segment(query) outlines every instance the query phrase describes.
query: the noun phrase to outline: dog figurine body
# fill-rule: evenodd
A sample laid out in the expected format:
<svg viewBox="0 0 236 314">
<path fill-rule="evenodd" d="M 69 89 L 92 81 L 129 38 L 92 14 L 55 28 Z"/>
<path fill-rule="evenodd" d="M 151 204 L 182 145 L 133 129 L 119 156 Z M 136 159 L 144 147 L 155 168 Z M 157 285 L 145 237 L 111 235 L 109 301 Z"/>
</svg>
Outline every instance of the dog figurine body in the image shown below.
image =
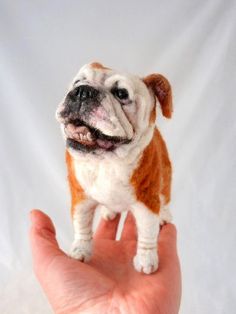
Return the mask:
<svg viewBox="0 0 236 314">
<path fill-rule="evenodd" d="M 56 116 L 61 125 L 61 129 L 66 143 L 66 159 L 68 170 L 68 176 L 71 193 L 72 205 L 71 210 L 74 228 L 74 240 L 71 251 L 71 256 L 85 262 L 90 260 L 92 252 L 92 222 L 95 209 L 99 205 L 102 211 L 102 216 L 106 219 L 114 219 L 116 214 L 127 210 L 131 211 L 135 219 L 137 228 L 137 251 L 133 261 L 136 270 L 148 274 L 157 270 L 158 266 L 157 241 L 160 225 L 171 220 L 171 216 L 168 207 L 170 200 L 171 178 L 171 165 L 165 143 L 155 125 L 158 102 L 164 116 L 170 119 L 172 112 L 172 97 L 170 84 L 166 78 L 159 74 L 152 74 L 142 79 L 136 76 L 119 72 L 105 67 L 97 62 L 83 66 L 74 79 L 65 98 L 57 109 Z"/>
</svg>

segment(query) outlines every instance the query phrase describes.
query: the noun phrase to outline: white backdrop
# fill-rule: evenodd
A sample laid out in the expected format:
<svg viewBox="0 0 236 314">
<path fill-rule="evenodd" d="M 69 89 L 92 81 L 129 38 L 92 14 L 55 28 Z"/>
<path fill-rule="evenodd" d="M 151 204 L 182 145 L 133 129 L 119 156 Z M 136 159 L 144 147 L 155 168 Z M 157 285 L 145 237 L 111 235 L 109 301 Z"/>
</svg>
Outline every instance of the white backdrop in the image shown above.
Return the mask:
<svg viewBox="0 0 236 314">
<path fill-rule="evenodd" d="M 160 117 L 158 123 L 167 143 L 174 168 L 172 209 L 178 230 L 178 244 L 183 276 L 183 291 L 181 314 L 234 314 L 236 306 L 236 278 L 235 274 L 236 256 L 236 208 L 234 200 L 236 193 L 236 111 L 235 100 L 236 78 L 236 2 L 232 0 L 130 1 L 8 1 L 0 0 L 0 109 L 0 141 L 1 145 L 0 192 L 1 201 L 0 238 L 0 313 L 14 314 L 31 313 L 52 313 L 32 272 L 28 238 L 29 219 L 28 214 L 31 208 L 42 208 L 54 219 L 61 246 L 67 250 L 72 238 L 72 229 L 69 212 L 69 194 L 67 189 L 63 142 L 54 115 L 56 107 L 62 98 L 68 84 L 80 66 L 94 60 L 100 61 L 111 67 L 142 75 L 158 72 L 163 74 L 172 82 L 175 112 L 172 120 L 168 121 Z"/>
</svg>

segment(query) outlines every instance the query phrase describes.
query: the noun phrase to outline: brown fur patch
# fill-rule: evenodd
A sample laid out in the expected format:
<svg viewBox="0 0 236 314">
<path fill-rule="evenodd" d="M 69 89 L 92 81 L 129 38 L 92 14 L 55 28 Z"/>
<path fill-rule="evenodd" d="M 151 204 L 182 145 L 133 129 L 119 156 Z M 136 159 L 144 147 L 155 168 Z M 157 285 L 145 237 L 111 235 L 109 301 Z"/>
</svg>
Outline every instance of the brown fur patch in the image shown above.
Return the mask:
<svg viewBox="0 0 236 314">
<path fill-rule="evenodd" d="M 162 114 L 167 118 L 171 118 L 173 109 L 172 102 L 172 94 L 171 87 L 169 82 L 165 77 L 160 74 L 151 74 L 143 79 L 143 81 L 146 85 L 147 87 L 152 89 L 153 93 L 155 94 L 159 101 L 161 106 Z"/>
<path fill-rule="evenodd" d="M 75 206 L 85 199 L 85 196 L 83 188 L 80 185 L 76 178 L 75 173 L 73 162 L 73 159 L 67 149 L 66 152 L 66 160 L 68 172 L 68 178 L 71 194 L 71 215 L 73 216 Z"/>
<path fill-rule="evenodd" d="M 111 70 L 109 69 L 111 68 L 105 67 L 101 64 L 97 62 L 94 62 L 90 64 L 90 68 L 91 67 L 95 69 Z"/>
<path fill-rule="evenodd" d="M 168 155 L 165 143 L 159 131 L 155 129 L 153 137 L 149 145 L 145 149 L 137 167 L 134 172 L 131 179 L 131 183 L 135 190 L 138 201 L 144 203 L 149 209 L 155 213 L 159 213 L 160 209 L 160 194 L 164 196 L 165 204 L 170 201 L 171 173 L 171 164 Z"/>
<path fill-rule="evenodd" d="M 149 124 L 151 124 L 155 123 L 156 119 L 156 104 L 154 104 L 154 106 L 152 110 L 150 115 Z"/>
</svg>

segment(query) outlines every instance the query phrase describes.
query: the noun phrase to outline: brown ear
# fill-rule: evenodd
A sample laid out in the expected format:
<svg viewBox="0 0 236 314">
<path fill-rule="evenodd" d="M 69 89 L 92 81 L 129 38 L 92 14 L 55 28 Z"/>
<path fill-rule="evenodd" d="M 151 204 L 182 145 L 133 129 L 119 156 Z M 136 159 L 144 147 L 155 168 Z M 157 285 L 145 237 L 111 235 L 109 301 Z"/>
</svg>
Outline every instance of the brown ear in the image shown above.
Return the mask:
<svg viewBox="0 0 236 314">
<path fill-rule="evenodd" d="M 143 81 L 147 86 L 147 87 L 151 89 L 160 102 L 162 113 L 166 118 L 171 118 L 173 109 L 172 104 L 172 93 L 170 84 L 166 78 L 160 74 L 151 74 L 144 78 Z"/>
<path fill-rule="evenodd" d="M 96 62 L 92 62 L 91 64 L 90 62 L 90 67 L 94 68 L 95 69 L 99 69 L 108 70 L 109 68 L 104 66 L 100 63 Z"/>
</svg>

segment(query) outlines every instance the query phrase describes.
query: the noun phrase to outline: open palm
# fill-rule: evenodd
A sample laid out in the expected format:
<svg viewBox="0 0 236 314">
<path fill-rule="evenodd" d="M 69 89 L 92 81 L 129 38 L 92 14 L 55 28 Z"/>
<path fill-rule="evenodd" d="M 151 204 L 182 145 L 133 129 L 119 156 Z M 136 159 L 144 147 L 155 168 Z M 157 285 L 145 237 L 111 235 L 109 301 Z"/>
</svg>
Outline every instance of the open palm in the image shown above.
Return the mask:
<svg viewBox="0 0 236 314">
<path fill-rule="evenodd" d="M 171 223 L 163 226 L 158 240 L 159 266 L 157 273 L 149 275 L 141 274 L 135 271 L 132 264 L 132 260 L 136 249 L 136 236 L 135 225 L 131 213 L 127 217 L 120 241 L 115 240 L 119 217 L 112 221 L 106 221 L 102 220 L 94 236 L 94 250 L 92 260 L 86 264 L 68 257 L 59 247 L 55 237 L 55 230 L 49 217 L 40 211 L 34 210 L 31 214 L 32 222 L 31 233 L 30 233 L 34 267 L 35 273 L 45 292 L 48 299 L 56 313 L 130 313 L 155 313 L 178 314 L 181 287 L 179 262 L 176 250 L 176 229 Z"/>
</svg>

